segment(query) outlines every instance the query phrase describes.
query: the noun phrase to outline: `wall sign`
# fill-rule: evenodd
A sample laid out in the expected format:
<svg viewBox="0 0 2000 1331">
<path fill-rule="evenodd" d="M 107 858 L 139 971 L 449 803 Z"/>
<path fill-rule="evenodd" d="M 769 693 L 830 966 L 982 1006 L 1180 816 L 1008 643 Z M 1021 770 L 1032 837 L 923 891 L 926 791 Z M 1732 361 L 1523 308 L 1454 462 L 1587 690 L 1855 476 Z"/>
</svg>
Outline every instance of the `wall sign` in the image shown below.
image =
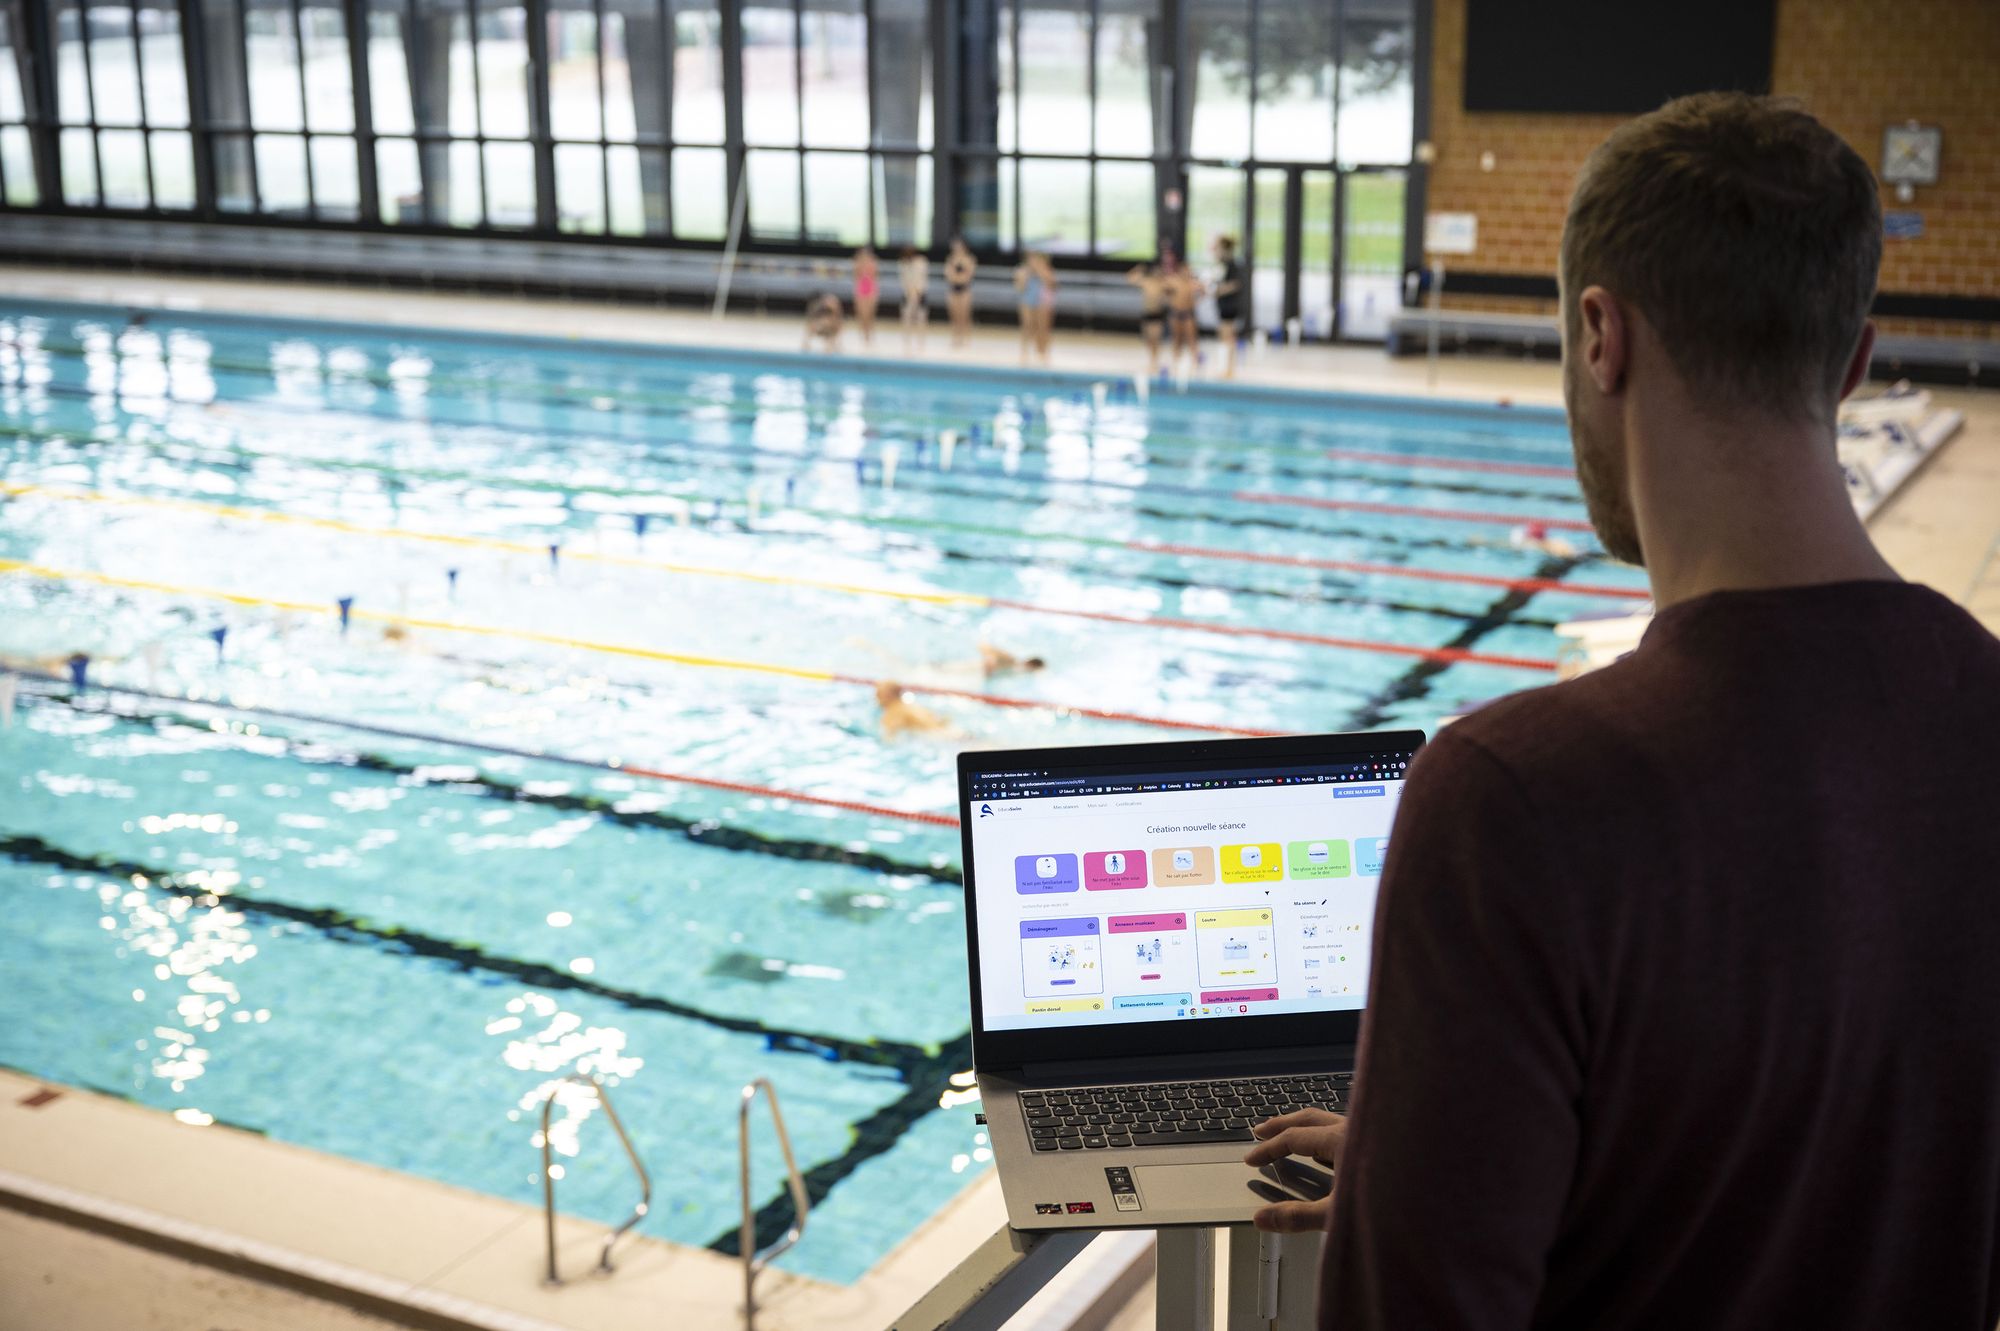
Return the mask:
<svg viewBox="0 0 2000 1331">
<path fill-rule="evenodd" d="M 1425 226 L 1425 250 L 1434 254 L 1468 255 L 1476 252 L 1477 236 L 1477 215 L 1473 213 L 1441 212 L 1426 213 Z"/>
</svg>

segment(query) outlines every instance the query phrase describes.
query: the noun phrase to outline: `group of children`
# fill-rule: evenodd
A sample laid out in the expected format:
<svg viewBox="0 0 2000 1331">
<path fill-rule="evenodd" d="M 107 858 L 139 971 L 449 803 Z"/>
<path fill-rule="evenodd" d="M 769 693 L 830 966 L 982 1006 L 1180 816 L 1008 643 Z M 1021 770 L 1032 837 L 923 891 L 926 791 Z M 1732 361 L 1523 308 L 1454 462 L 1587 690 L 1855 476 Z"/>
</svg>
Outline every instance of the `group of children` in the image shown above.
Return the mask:
<svg viewBox="0 0 2000 1331">
<path fill-rule="evenodd" d="M 897 277 L 901 295 L 900 316 L 905 354 L 921 353 L 929 324 L 930 259 L 912 245 L 904 245 L 897 262 Z M 972 319 L 972 286 L 978 262 L 961 237 L 954 237 L 943 266 L 953 347 L 963 347 L 970 339 Z M 854 314 L 864 343 L 873 343 L 881 295 L 881 262 L 872 247 L 864 246 L 854 255 L 852 292 Z M 837 350 L 845 318 L 845 308 L 837 295 L 823 292 L 808 305 L 806 324 L 806 348 L 811 349 L 817 343 L 829 352 Z"/>
<path fill-rule="evenodd" d="M 1170 366 L 1178 373 L 1185 353 L 1190 373 L 1198 358 L 1196 306 L 1206 294 L 1215 297 L 1218 319 L 1217 337 L 1223 353 L 1222 378 L 1233 377 L 1246 283 L 1233 238 L 1224 236 L 1214 245 L 1220 273 L 1210 285 L 1169 249 L 1156 263 L 1136 266 L 1126 275 L 1142 296 L 1141 332 L 1148 353 L 1147 377 L 1158 374 L 1166 335 L 1171 332 Z M 1049 363 L 1059 278 L 1048 253 L 1030 250 L 1014 270 L 1022 364 Z M 897 263 L 904 354 L 921 353 L 929 320 L 930 260 L 921 252 L 906 244 Z M 943 266 L 953 348 L 966 346 L 971 336 L 973 283 L 978 262 L 961 237 L 954 237 Z M 882 285 L 880 261 L 872 247 L 863 246 L 853 258 L 853 310 L 864 343 L 873 343 Z M 823 292 L 807 306 L 805 345 L 837 352 L 847 312 L 839 296 Z"/>
<path fill-rule="evenodd" d="M 1147 378 L 1159 373 L 1164 334 L 1171 332 L 1171 368 L 1178 374 L 1185 353 L 1190 374 L 1198 357 L 1196 306 L 1203 295 L 1214 295 L 1218 315 L 1217 338 L 1224 355 L 1222 378 L 1233 378 L 1238 330 L 1241 324 L 1245 280 L 1233 238 L 1226 236 L 1217 239 L 1214 250 L 1221 271 L 1213 285 L 1205 284 L 1181 258 L 1167 249 L 1157 263 L 1137 265 L 1128 272 L 1126 280 L 1139 288 L 1142 297 L 1141 332 L 1148 354 Z"/>
</svg>

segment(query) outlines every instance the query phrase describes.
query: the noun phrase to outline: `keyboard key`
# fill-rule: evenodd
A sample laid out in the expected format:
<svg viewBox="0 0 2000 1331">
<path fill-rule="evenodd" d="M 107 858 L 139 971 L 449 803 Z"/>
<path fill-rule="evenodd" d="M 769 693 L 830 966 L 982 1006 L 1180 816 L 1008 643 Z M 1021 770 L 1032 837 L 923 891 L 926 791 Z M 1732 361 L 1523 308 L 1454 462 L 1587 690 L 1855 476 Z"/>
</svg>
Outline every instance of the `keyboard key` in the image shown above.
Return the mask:
<svg viewBox="0 0 2000 1331">
<path fill-rule="evenodd" d="M 1247 1129 L 1219 1129 L 1170 1133 L 1136 1132 L 1131 1135 L 1132 1144 L 1136 1146 L 1186 1145 L 1231 1142 L 1246 1142 L 1255 1140 Z"/>
<path fill-rule="evenodd" d="M 1065 1137 L 1060 1140 L 1059 1145 L 1061 1150 L 1071 1150 L 1082 1149 L 1083 1143 L 1080 1137 Z"/>
<path fill-rule="evenodd" d="M 1107 1144 L 1106 1138 L 1100 1135 L 1085 1135 L 1082 1139 L 1084 1146 L 1089 1149 L 1098 1149 L 1105 1148 Z"/>
<path fill-rule="evenodd" d="M 1060 1145 L 1056 1140 L 1037 1140 L 1033 1142 L 1034 1149 L 1039 1152 L 1058 1150 Z"/>
</svg>

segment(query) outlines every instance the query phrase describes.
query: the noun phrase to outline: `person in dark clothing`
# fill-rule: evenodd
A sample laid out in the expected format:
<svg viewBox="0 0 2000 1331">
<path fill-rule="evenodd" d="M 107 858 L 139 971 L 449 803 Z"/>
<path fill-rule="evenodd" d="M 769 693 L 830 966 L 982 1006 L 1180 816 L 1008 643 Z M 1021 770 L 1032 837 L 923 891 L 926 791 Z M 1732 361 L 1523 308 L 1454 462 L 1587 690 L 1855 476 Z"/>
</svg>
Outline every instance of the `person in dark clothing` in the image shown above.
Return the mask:
<svg viewBox="0 0 2000 1331">
<path fill-rule="evenodd" d="M 1233 237 L 1223 236 L 1215 241 L 1215 253 L 1221 269 L 1212 291 L 1216 301 L 1218 321 L 1217 340 L 1223 355 L 1222 378 L 1232 378 L 1234 374 L 1238 334 L 1242 319 L 1245 282 L 1243 266 L 1236 256 L 1236 246 Z"/>
<path fill-rule="evenodd" d="M 1899 581 L 1853 513 L 1835 454 L 1836 404 L 1867 372 L 1882 221 L 1873 173 L 1832 131 L 1788 102 L 1702 93 L 1616 129 L 1582 169 L 1562 240 L 1563 375 L 1574 450 L 1593 525 L 1610 554 L 1646 567 L 1659 611 L 1634 654 L 1592 675 L 1496 703 L 1447 728 L 1412 764 L 1377 901 L 1371 983 L 1349 1120 L 1311 1111 L 1259 1125 L 1253 1164 L 1295 1151 L 1338 1162 L 1331 1199 L 1269 1207 L 1265 1228 L 1327 1227 L 1320 1320 L 1337 1328 L 1993 1329 L 2000 1300 L 2000 642 L 1937 592 Z"/>
</svg>

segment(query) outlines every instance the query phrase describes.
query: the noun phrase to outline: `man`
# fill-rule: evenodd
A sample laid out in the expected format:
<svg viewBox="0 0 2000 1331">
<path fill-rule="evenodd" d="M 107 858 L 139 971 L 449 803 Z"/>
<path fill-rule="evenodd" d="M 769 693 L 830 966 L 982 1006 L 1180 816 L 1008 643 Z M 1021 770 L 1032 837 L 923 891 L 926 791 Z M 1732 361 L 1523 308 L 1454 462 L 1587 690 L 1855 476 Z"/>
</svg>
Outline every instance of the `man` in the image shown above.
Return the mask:
<svg viewBox="0 0 2000 1331">
<path fill-rule="evenodd" d="M 1260 1219 L 1274 1229 L 1329 1223 L 1321 1318 L 1339 1328 L 1994 1328 L 2000 1308 L 2000 644 L 1942 595 L 1898 581 L 1853 514 L 1835 457 L 1835 405 L 1865 374 L 1881 228 L 1877 186 L 1862 159 L 1812 117 L 1779 101 L 1707 93 L 1617 129 L 1583 168 L 1561 244 L 1565 392 L 1580 477 L 1594 526 L 1611 554 L 1646 566 L 1659 611 L 1638 651 L 1605 670 L 1487 707 L 1444 731 L 1413 764 L 1378 902 L 1373 975 L 1350 1124 L 1316 1112 L 1262 1127 L 1253 1161 L 1299 1150 L 1339 1164 L 1330 1205 L 1274 1207 Z"/>
<path fill-rule="evenodd" d="M 1216 302 L 1218 320 L 1217 339 L 1224 360 L 1221 378 L 1232 378 L 1234 373 L 1238 333 L 1242 318 L 1242 305 L 1245 287 L 1243 266 L 1236 256 L 1235 240 L 1223 235 L 1215 241 L 1215 254 L 1221 268 L 1213 292 Z"/>
</svg>

